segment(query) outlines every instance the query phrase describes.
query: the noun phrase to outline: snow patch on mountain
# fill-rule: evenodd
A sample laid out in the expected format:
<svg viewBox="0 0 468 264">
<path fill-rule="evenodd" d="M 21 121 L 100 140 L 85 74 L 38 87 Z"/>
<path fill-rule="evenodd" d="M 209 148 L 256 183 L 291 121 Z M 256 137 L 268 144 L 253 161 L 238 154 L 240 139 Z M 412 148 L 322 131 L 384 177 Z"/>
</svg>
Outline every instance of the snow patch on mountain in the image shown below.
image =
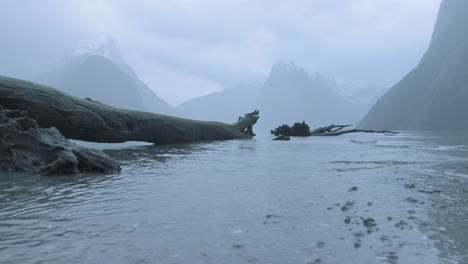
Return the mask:
<svg viewBox="0 0 468 264">
<path fill-rule="evenodd" d="M 117 64 L 124 63 L 119 49 L 116 43 L 112 37 L 107 34 L 103 33 L 95 39 L 91 40 L 84 40 L 80 41 L 79 45 L 71 52 L 70 56 L 73 57 L 98 55 L 102 56 L 108 59 Z"/>
</svg>

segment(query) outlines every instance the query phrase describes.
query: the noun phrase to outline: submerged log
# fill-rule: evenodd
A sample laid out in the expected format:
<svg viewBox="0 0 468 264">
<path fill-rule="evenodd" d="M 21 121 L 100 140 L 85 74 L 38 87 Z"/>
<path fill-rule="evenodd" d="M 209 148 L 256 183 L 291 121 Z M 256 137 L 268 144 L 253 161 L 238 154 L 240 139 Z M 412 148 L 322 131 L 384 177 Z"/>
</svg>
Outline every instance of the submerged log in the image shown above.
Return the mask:
<svg viewBox="0 0 468 264">
<path fill-rule="evenodd" d="M 259 118 L 259 112 L 255 111 L 246 115 L 234 124 L 226 124 L 218 122 L 197 121 L 163 115 L 114 108 L 90 99 L 85 100 L 74 97 L 52 88 L 20 80 L 0 76 L 0 103 L 6 108 L 16 110 L 27 110 L 31 118 L 37 121 L 40 127 L 46 128 L 55 127 L 67 138 L 86 141 L 106 143 L 119 143 L 129 141 L 140 141 L 160 144 L 182 142 L 188 142 L 210 140 L 221 140 L 249 138 L 254 136 L 252 128 Z"/>
<path fill-rule="evenodd" d="M 279 141 L 290 141 L 290 136 L 282 135 L 281 135 L 277 137 L 272 140 Z"/>
</svg>

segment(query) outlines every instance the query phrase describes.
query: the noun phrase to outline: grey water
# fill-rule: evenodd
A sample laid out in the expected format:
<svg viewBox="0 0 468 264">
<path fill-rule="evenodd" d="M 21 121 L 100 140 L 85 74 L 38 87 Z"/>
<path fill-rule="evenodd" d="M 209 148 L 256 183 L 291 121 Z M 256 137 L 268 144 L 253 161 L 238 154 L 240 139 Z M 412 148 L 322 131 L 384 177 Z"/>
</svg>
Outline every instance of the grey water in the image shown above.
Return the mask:
<svg viewBox="0 0 468 264">
<path fill-rule="evenodd" d="M 126 144 L 116 147 L 100 146 L 122 163 L 123 172 L 115 175 L 88 175 L 49 177 L 21 174 L 0 174 L 0 263 L 360 263 L 468 263 L 468 135 L 453 133 L 404 133 L 396 136 L 356 134 L 333 137 L 294 138 L 289 142 L 277 142 L 264 135 L 253 139 L 161 146 Z"/>
</svg>

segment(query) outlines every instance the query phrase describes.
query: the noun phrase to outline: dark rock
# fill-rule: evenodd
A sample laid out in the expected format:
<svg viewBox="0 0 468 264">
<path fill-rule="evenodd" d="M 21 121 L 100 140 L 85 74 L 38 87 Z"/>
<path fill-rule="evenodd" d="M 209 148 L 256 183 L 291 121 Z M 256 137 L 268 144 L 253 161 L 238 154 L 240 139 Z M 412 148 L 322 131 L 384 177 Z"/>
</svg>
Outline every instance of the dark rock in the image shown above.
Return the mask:
<svg viewBox="0 0 468 264">
<path fill-rule="evenodd" d="M 282 216 L 274 215 L 266 215 L 265 217 L 266 219 L 277 218 L 282 218 Z"/>
<path fill-rule="evenodd" d="M 403 186 L 407 189 L 414 189 L 416 187 L 415 184 L 406 184 Z"/>
<path fill-rule="evenodd" d="M 4 113 L 5 117 L 10 118 L 17 118 L 26 117 L 28 112 L 24 110 L 4 110 Z"/>
<path fill-rule="evenodd" d="M 346 211 L 350 209 L 354 206 L 354 202 L 348 201 L 341 207 L 341 211 Z"/>
<path fill-rule="evenodd" d="M 364 219 L 363 222 L 364 227 L 368 228 L 372 228 L 376 226 L 377 225 L 374 219 L 372 218 L 366 218 L 368 219 Z"/>
<path fill-rule="evenodd" d="M 25 117 L 20 117 L 15 120 L 15 125 L 18 131 L 27 131 L 31 128 L 38 128 L 38 126 L 35 120 Z"/>
<path fill-rule="evenodd" d="M 351 217 L 347 216 L 344 221 L 345 223 L 346 224 L 350 224 L 351 222 Z"/>
<path fill-rule="evenodd" d="M 6 120 L 6 118 L 3 107 L 0 105 L 0 124 L 5 122 Z"/>
<path fill-rule="evenodd" d="M 290 138 L 290 136 L 286 136 L 283 135 L 279 136 L 273 139 L 273 140 L 282 141 L 288 141 L 292 140 Z"/>
<path fill-rule="evenodd" d="M 404 200 L 411 203 L 416 203 L 419 201 L 417 199 L 410 197 L 409 197 Z"/>
<path fill-rule="evenodd" d="M 403 229 L 402 230 L 406 228 L 408 225 L 408 223 L 402 220 L 401 220 L 393 225 L 397 228 Z"/>
<path fill-rule="evenodd" d="M 417 192 L 429 194 L 439 193 L 443 192 L 440 190 L 420 190 Z"/>
<path fill-rule="evenodd" d="M 359 190 L 358 189 L 358 187 L 354 186 L 348 190 L 350 192 Z"/>
<path fill-rule="evenodd" d="M 118 164 L 105 154 L 103 152 L 82 147 L 69 141 L 62 136 L 58 130 L 53 127 L 47 129 L 39 128 L 35 120 L 22 116 L 27 112 L 17 111 L 11 111 L 8 113 L 16 113 L 19 115 L 5 114 L 8 111 L 0 109 L 0 119 L 4 119 L 0 124 L 0 133 L 2 137 L 0 143 L 0 172 L 9 172 L 20 171 L 38 173 L 46 175 L 69 174 L 90 172 L 91 173 L 116 173 L 120 171 Z"/>
</svg>

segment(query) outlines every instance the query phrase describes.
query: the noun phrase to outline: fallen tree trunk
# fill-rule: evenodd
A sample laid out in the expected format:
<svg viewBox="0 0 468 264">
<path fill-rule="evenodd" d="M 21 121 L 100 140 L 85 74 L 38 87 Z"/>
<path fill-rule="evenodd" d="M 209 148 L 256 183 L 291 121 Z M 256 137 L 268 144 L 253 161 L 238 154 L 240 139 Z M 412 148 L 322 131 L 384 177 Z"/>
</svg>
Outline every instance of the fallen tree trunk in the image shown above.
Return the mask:
<svg viewBox="0 0 468 264">
<path fill-rule="evenodd" d="M 375 133 L 394 134 L 398 134 L 398 132 L 396 132 L 385 130 L 382 131 L 372 130 L 352 129 L 348 130 L 341 130 L 347 127 L 349 127 L 352 125 L 330 125 L 330 126 L 313 130 L 310 134 L 310 136 L 337 136 L 350 133 Z"/>
<path fill-rule="evenodd" d="M 381 131 L 375 130 L 368 130 L 356 129 L 352 129 L 350 130 L 345 130 L 337 132 L 321 133 L 311 133 L 310 137 L 311 136 L 337 136 L 350 133 L 373 133 L 392 134 L 398 134 L 398 132 L 396 132 L 385 130 Z"/>
<path fill-rule="evenodd" d="M 340 130 L 346 127 L 350 127 L 352 125 L 336 125 L 332 124 L 332 125 L 325 127 L 320 127 L 316 129 L 311 132 L 313 134 L 318 134 L 322 133 L 335 132 Z"/>
<path fill-rule="evenodd" d="M 271 134 L 272 134 L 278 137 L 273 140 L 278 140 L 281 138 L 288 136 L 337 136 L 345 134 L 354 133 L 374 133 L 395 134 L 399 134 L 396 132 L 386 130 L 382 131 L 356 129 L 342 130 L 352 125 L 335 125 L 333 124 L 329 126 L 325 127 L 320 127 L 311 131 L 310 132 L 309 127 L 305 122 L 301 123 L 295 123 L 293 129 L 287 125 L 283 125 L 275 129 L 276 130 L 271 130 Z M 298 130 L 300 133 L 295 132 Z"/>
<path fill-rule="evenodd" d="M 85 100 L 70 96 L 56 89 L 20 80 L 0 76 L 0 102 L 6 109 L 21 110 L 26 110 L 29 117 L 37 121 L 39 126 L 45 128 L 56 127 L 65 138 L 104 143 L 119 143 L 129 141 L 140 141 L 160 144 L 182 142 L 189 142 L 211 140 L 221 140 L 249 138 L 255 135 L 251 129 L 259 118 L 259 112 L 255 111 L 246 115 L 233 124 L 226 124 L 218 122 L 197 121 L 150 113 L 127 110 L 114 108 L 89 99 Z"/>
</svg>

